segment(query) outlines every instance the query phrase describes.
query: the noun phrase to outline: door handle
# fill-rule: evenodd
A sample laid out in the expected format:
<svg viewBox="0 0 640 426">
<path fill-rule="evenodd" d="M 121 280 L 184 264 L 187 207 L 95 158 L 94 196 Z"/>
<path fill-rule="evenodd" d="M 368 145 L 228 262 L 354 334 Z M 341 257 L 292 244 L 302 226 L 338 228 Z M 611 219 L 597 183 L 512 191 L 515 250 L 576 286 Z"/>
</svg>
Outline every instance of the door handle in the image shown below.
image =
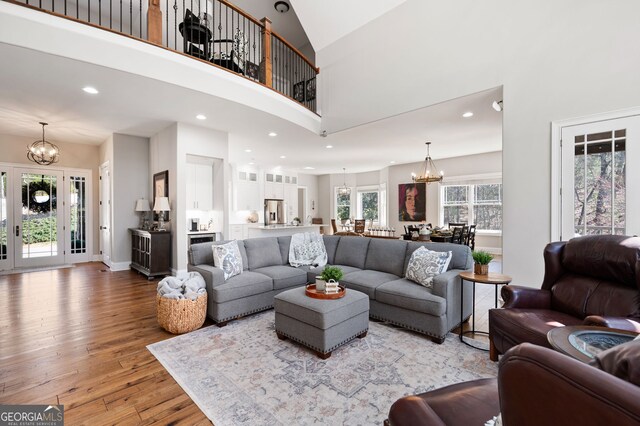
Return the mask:
<svg viewBox="0 0 640 426">
<path fill-rule="evenodd" d="M 20 229 L 19 225 L 16 225 L 15 230 L 15 236 L 18 237 L 20 236 Z"/>
</svg>

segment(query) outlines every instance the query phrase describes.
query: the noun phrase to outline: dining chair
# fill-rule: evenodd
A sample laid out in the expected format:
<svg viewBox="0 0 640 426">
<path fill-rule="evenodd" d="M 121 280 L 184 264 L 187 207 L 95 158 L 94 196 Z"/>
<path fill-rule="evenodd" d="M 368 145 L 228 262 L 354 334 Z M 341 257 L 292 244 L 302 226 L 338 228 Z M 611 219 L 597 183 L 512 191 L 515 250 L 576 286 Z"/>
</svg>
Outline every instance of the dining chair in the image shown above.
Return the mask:
<svg viewBox="0 0 640 426">
<path fill-rule="evenodd" d="M 452 235 L 451 242 L 457 244 L 463 244 L 464 242 L 464 235 L 468 226 L 464 225 L 462 226 L 454 226 L 452 229 Z"/>
<path fill-rule="evenodd" d="M 331 219 L 331 223 L 333 234 L 336 234 L 338 231 L 335 219 Z"/>
<path fill-rule="evenodd" d="M 354 222 L 354 232 L 359 234 L 363 234 L 365 231 L 365 220 L 363 219 L 356 219 Z"/>
</svg>

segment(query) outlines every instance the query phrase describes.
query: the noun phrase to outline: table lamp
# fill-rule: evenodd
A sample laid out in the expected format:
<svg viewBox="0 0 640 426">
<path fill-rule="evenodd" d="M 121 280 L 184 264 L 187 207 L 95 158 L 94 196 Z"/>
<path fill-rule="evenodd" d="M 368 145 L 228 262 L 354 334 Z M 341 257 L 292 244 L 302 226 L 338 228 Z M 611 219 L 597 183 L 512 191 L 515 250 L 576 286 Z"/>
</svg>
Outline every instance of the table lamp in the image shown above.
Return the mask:
<svg viewBox="0 0 640 426">
<path fill-rule="evenodd" d="M 159 216 L 159 223 L 158 230 L 164 231 L 164 212 L 170 211 L 170 207 L 168 197 L 156 197 L 153 209 L 154 211 L 158 212 Z"/>
<path fill-rule="evenodd" d="M 150 204 L 148 200 L 142 198 L 137 200 L 135 208 L 135 212 L 140 212 L 140 218 L 139 229 L 148 229 L 148 223 L 147 214 L 150 210 Z"/>
</svg>

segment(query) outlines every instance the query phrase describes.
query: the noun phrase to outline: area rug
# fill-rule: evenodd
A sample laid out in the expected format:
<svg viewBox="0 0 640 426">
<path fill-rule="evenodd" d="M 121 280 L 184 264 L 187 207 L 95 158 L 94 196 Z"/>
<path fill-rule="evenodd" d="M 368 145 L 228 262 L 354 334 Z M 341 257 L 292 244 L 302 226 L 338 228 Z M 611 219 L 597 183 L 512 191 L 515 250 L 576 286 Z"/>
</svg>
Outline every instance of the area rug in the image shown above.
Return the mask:
<svg viewBox="0 0 640 426">
<path fill-rule="evenodd" d="M 423 392 L 450 384 L 486 377 L 496 377 L 498 365 L 490 361 L 488 354 L 460 343 L 456 335 L 450 334 L 442 345 L 435 344 L 424 336 L 383 323 L 370 322 L 369 334 L 364 339 L 356 339 L 334 351 L 329 359 L 323 361 L 309 350 L 289 340 L 277 340 L 274 325 L 274 310 L 231 322 L 224 329 L 213 326 L 153 344 L 147 347 L 205 414 L 216 426 L 239 425 L 300 425 L 317 424 L 380 425 L 387 416 L 390 406 L 401 396 Z"/>
</svg>

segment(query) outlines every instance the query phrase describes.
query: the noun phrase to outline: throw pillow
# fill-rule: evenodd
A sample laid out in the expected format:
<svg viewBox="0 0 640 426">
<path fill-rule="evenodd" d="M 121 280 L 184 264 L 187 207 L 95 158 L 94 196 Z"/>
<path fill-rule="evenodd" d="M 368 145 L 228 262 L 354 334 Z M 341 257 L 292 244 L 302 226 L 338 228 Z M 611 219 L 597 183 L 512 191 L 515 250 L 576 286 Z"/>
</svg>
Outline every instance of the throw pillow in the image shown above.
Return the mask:
<svg viewBox="0 0 640 426">
<path fill-rule="evenodd" d="M 225 280 L 242 273 L 243 268 L 242 259 L 237 242 L 235 240 L 224 244 L 212 246 L 213 252 L 214 266 L 223 270 Z"/>
<path fill-rule="evenodd" d="M 452 252 L 438 252 L 429 250 L 422 246 L 415 250 L 412 254 L 407 267 L 406 278 L 424 286 L 428 288 L 432 287 L 434 277 L 446 271 L 452 256 Z"/>
</svg>

